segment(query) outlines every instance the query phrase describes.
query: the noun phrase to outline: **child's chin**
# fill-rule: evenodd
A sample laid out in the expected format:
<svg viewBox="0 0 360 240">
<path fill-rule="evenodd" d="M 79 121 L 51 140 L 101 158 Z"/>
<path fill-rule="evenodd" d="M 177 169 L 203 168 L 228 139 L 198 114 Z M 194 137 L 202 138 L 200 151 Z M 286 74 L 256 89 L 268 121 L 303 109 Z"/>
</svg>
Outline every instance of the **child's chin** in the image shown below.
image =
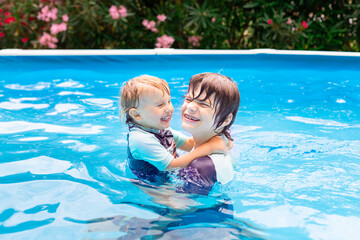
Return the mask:
<svg viewBox="0 0 360 240">
<path fill-rule="evenodd" d="M 161 130 L 162 130 L 166 128 L 169 128 L 170 126 L 170 122 L 166 123 L 161 124 L 160 128 L 161 127 L 160 131 Z"/>
<path fill-rule="evenodd" d="M 190 133 L 193 131 L 193 127 L 192 127 L 185 123 L 182 124 L 182 129 Z"/>
</svg>

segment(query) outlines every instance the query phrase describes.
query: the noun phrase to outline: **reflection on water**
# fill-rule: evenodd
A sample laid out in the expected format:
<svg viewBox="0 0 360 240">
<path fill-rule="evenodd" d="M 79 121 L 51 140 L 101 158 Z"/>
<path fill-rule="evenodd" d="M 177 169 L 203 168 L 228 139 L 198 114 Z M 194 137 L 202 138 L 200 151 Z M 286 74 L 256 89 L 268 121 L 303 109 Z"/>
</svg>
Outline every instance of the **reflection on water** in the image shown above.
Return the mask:
<svg viewBox="0 0 360 240">
<path fill-rule="evenodd" d="M 154 218 L 147 219 L 140 216 L 115 216 L 110 218 L 96 219 L 86 222 L 89 228 L 88 232 L 94 233 L 103 232 L 119 232 L 125 234 L 118 239 L 134 239 L 150 237 L 157 239 L 175 239 L 187 237 L 194 239 L 235 239 L 266 239 L 261 236 L 261 230 L 239 219 L 234 219 L 234 213 L 231 199 L 224 199 L 224 196 L 211 196 L 205 197 L 176 193 L 176 191 L 168 186 L 160 186 L 148 185 L 139 181 L 133 181 L 140 191 L 145 192 L 155 204 L 156 202 L 160 206 L 152 206 L 141 204 L 136 204 L 139 209 L 148 211 L 156 214 Z M 132 202 L 128 205 L 134 205 Z"/>
<path fill-rule="evenodd" d="M 236 160 L 235 178 L 229 185 L 223 186 L 216 185 L 208 197 L 175 192 L 178 183 L 176 179 L 170 184 L 155 186 L 136 180 L 126 166 L 126 140 L 127 127 L 119 123 L 118 96 L 122 82 L 143 72 L 72 70 L 46 70 L 39 72 L 22 73 L 20 78 L 16 78 L 10 73 L 1 74 L 0 86 L 0 239 L 74 239 L 185 239 L 356 239 L 360 233 L 356 226 L 360 225 L 360 207 L 358 200 L 360 189 L 360 139 L 360 101 L 358 72 L 343 72 L 304 71 L 294 69 L 290 72 L 219 67 L 213 68 L 207 66 L 178 73 L 176 65 L 173 70 L 166 72 L 153 69 L 144 73 L 159 76 L 168 81 L 172 91 L 172 100 L 175 110 L 171 124 L 173 128 L 180 130 L 180 108 L 189 78 L 192 74 L 207 71 L 217 72 L 222 69 L 222 73 L 231 76 L 238 82 L 242 98 L 242 105 L 232 130 L 234 141 L 233 154 Z"/>
</svg>

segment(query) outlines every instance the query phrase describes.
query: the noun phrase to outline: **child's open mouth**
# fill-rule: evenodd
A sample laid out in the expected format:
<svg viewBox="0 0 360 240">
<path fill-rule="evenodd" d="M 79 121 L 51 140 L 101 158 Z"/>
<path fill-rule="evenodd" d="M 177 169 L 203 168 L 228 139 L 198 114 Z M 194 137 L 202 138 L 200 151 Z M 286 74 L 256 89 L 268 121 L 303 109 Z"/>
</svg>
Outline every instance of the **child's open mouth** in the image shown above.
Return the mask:
<svg viewBox="0 0 360 240">
<path fill-rule="evenodd" d="M 187 114 L 184 114 L 184 117 L 187 121 L 194 122 L 200 121 L 200 119 L 194 117 Z"/>
<path fill-rule="evenodd" d="M 171 118 L 171 116 L 167 116 L 160 119 L 162 120 L 160 121 L 169 122 Z"/>
</svg>

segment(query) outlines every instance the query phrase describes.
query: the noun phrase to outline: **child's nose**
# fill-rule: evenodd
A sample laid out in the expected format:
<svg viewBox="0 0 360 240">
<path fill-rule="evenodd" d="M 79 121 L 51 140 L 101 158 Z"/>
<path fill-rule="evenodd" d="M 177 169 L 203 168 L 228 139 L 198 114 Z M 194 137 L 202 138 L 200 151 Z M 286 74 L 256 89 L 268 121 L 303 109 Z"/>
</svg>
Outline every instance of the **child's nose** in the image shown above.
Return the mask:
<svg viewBox="0 0 360 240">
<path fill-rule="evenodd" d="M 167 112 L 171 112 L 173 108 L 172 105 L 173 104 L 167 104 L 166 112 L 167 110 Z"/>
<path fill-rule="evenodd" d="M 192 113 L 196 112 L 197 108 L 196 104 L 194 102 L 190 102 L 188 105 L 188 110 L 191 114 Z"/>
</svg>

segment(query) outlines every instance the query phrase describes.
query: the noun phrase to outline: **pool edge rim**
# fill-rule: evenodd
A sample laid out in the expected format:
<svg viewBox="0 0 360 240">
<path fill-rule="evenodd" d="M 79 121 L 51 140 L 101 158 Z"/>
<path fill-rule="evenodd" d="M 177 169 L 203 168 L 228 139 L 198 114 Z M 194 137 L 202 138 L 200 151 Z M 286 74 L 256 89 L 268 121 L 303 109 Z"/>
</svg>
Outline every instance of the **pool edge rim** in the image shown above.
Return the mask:
<svg viewBox="0 0 360 240">
<path fill-rule="evenodd" d="M 114 50 L 110 49 L 93 49 L 89 50 L 79 49 L 47 49 L 35 50 L 13 49 L 0 49 L 0 56 L 57 56 L 61 55 L 74 56 L 92 56 L 96 55 L 100 56 L 121 55 L 255 55 L 259 54 L 280 55 L 300 55 L 323 56 L 337 56 L 360 57 L 360 52 L 352 52 L 330 51 L 295 50 L 260 49 L 240 50 L 207 50 L 201 49 L 197 50 L 189 49 L 157 48 L 153 49 L 118 49 Z"/>
</svg>

